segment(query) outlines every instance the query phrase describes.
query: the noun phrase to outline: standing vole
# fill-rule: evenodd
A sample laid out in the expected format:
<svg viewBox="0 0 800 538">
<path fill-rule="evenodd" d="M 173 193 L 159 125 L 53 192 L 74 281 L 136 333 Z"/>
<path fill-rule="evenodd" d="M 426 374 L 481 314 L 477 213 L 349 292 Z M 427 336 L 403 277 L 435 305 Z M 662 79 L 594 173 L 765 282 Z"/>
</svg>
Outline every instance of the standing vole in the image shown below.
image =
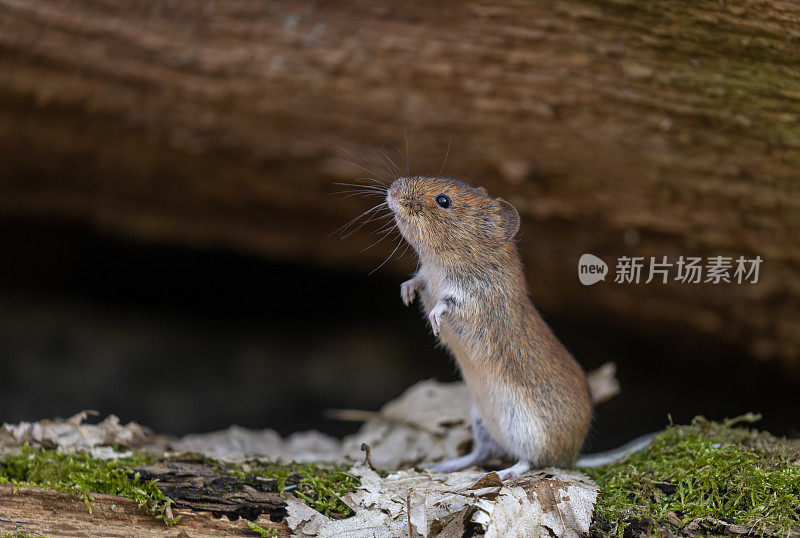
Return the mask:
<svg viewBox="0 0 800 538">
<path fill-rule="evenodd" d="M 569 466 L 575 462 L 590 425 L 591 403 L 585 372 L 558 340 L 532 304 L 514 239 L 520 224 L 519 214 L 510 203 L 457 180 L 419 176 L 396 179 L 388 189 L 387 202 L 402 235 L 418 254 L 420 266 L 414 277 L 401 285 L 401 296 L 406 305 L 420 295 L 433 331 L 454 356 L 473 399 L 472 421 L 474 446 L 471 453 L 434 465 L 433 469 L 440 472 L 450 472 L 478 464 L 495 457 L 513 458 L 518 463 L 498 473 L 503 479 L 520 475 L 532 467 Z"/>
</svg>

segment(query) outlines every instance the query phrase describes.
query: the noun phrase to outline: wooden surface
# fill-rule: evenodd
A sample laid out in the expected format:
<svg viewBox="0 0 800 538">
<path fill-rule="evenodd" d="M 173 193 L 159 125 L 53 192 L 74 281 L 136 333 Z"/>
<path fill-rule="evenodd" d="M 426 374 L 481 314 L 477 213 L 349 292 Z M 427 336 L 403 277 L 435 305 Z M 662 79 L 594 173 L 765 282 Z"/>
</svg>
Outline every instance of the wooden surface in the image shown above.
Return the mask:
<svg viewBox="0 0 800 538">
<path fill-rule="evenodd" d="M 82 500 L 71 494 L 25 488 L 17 489 L 11 486 L 0 485 L 0 532 L 15 531 L 35 536 L 42 535 L 53 538 L 62 537 L 110 537 L 128 538 L 132 536 L 186 538 L 221 536 L 256 536 L 242 520 L 231 521 L 226 518 L 217 519 L 207 513 L 176 509 L 174 515 L 181 515 L 182 519 L 176 526 L 168 527 L 161 522 L 138 511 L 134 500 L 106 495 L 94 495 L 91 515 Z M 290 534 L 285 524 L 272 523 L 262 516 L 256 523 L 263 528 L 275 528 L 282 537 Z"/>
<path fill-rule="evenodd" d="M 157 487 L 168 497 L 174 501 L 176 507 L 212 513 L 216 517 L 256 519 L 264 514 L 275 520 L 282 520 L 286 513 L 284 498 L 278 491 L 277 479 L 271 478 L 252 479 L 245 482 L 236 476 L 219 472 L 210 464 L 169 461 L 135 468 L 145 482 L 157 479 Z"/>
<path fill-rule="evenodd" d="M 637 332 L 695 336 L 741 347 L 756 357 L 800 368 L 800 4 L 778 0 L 712 2 L 627 0 L 514 2 L 507 0 L 458 2 L 362 1 L 343 3 L 234 1 L 0 0 L 0 214 L 29 219 L 63 219 L 146 240 L 235 249 L 269 257 L 369 271 L 392 250 L 388 242 L 362 252 L 375 238 L 364 231 L 344 241 L 329 238 L 330 232 L 369 206 L 363 199 L 332 197 L 336 182 L 364 175 L 345 160 L 363 160 L 374 148 L 402 146 L 407 131 L 413 173 L 436 173 L 452 139 L 445 173 L 462 177 L 512 201 L 523 215 L 521 243 L 535 300 L 544 310 L 627 326 Z M 762 256 L 764 261 L 758 286 L 577 284 L 576 261 L 586 251 L 612 264 L 618 256 Z M 386 265 L 388 272 L 407 272 L 413 264 L 409 258 Z"/>
</svg>

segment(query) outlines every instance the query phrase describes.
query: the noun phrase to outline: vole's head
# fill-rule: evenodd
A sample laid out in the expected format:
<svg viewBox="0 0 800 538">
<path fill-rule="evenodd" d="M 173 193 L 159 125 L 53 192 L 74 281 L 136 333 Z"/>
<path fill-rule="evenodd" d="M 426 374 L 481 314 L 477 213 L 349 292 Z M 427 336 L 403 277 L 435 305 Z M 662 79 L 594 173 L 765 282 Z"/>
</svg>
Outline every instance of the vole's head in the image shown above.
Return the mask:
<svg viewBox="0 0 800 538">
<path fill-rule="evenodd" d="M 511 204 L 500 198 L 491 198 L 483 188 L 475 188 L 454 179 L 423 177 L 418 176 L 396 179 L 387 191 L 387 202 L 393 213 L 399 229 L 404 237 L 420 254 L 432 256 L 442 259 L 452 259 L 467 251 L 495 249 L 512 241 L 519 228 L 520 221 L 518 212 Z"/>
</svg>

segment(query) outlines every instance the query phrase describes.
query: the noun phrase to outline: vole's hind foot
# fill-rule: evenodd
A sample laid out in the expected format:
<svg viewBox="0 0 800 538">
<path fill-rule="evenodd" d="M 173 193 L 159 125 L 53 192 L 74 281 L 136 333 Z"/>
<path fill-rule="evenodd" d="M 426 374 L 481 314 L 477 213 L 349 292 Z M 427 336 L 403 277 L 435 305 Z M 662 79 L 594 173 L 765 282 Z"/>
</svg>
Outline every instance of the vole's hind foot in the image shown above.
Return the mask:
<svg viewBox="0 0 800 538">
<path fill-rule="evenodd" d="M 421 279 L 415 277 L 406 281 L 401 284 L 401 297 L 405 306 L 407 306 L 413 302 L 415 298 L 417 292 L 420 288 L 422 284 Z"/>
<path fill-rule="evenodd" d="M 496 471 L 501 480 L 505 481 L 506 480 L 520 477 L 531 469 L 531 466 L 529 462 L 524 460 L 520 460 L 512 466 L 502 470 Z"/>
<path fill-rule="evenodd" d="M 434 464 L 428 467 L 430 470 L 441 473 L 449 473 L 462 470 L 469 467 L 482 463 L 485 459 L 485 455 L 481 453 L 473 451 L 465 455 Z"/>
</svg>

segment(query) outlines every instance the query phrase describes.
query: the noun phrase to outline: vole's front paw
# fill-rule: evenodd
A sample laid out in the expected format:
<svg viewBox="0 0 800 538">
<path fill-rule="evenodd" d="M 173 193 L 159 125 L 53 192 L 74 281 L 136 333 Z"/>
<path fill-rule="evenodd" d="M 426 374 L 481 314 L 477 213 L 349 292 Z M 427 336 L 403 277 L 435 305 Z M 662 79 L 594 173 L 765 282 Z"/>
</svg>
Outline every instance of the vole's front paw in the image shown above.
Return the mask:
<svg viewBox="0 0 800 538">
<path fill-rule="evenodd" d="M 429 314 L 429 320 L 435 336 L 438 336 L 440 331 L 440 325 L 442 317 L 447 311 L 447 305 L 443 302 L 438 302 L 434 307 Z"/>
<path fill-rule="evenodd" d="M 406 281 L 401 284 L 401 297 L 405 306 L 407 306 L 414 301 L 419 286 L 419 282 L 415 277 Z"/>
</svg>

